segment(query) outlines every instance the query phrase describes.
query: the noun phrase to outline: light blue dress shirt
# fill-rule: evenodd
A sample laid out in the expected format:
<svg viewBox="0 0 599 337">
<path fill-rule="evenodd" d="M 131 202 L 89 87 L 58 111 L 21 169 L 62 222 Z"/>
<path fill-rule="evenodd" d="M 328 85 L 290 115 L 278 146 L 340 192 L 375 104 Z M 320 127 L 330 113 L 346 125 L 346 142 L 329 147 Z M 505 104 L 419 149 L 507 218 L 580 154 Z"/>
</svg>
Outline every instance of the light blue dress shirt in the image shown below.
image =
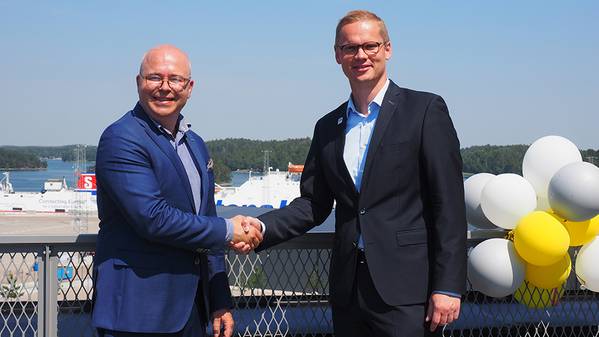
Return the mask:
<svg viewBox="0 0 599 337">
<path fill-rule="evenodd" d="M 187 146 L 186 138 L 186 134 L 190 129 L 191 125 L 185 121 L 181 114 L 178 121 L 178 128 L 174 137 L 171 132 L 155 121 L 154 122 L 160 131 L 165 134 L 179 157 L 185 169 L 191 188 L 196 212 L 200 212 L 201 198 L 201 192 L 202 184 L 201 177 Z M 224 241 L 226 244 L 233 239 L 233 222 L 229 219 L 225 219 L 227 229 Z"/>
<path fill-rule="evenodd" d="M 388 79 L 383 87 L 369 104 L 367 113 L 362 113 L 358 111 L 353 102 L 351 95 L 348 101 L 347 112 L 347 122 L 345 132 L 345 143 L 343 155 L 345 164 L 358 192 L 360 191 L 362 178 L 370 141 L 382 103 L 390 82 Z M 362 235 L 360 234 L 358 242 L 358 247 L 364 250 L 364 244 Z"/>
</svg>

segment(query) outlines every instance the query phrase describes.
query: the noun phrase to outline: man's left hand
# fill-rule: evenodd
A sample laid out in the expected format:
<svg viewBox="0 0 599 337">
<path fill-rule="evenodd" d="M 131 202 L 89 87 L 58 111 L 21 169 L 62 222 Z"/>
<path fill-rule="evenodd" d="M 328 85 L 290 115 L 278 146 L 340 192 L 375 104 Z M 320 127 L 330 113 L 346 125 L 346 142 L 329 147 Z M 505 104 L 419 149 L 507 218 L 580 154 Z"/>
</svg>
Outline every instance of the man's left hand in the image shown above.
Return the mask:
<svg viewBox="0 0 599 337">
<path fill-rule="evenodd" d="M 435 331 L 438 326 L 449 324 L 458 319 L 459 316 L 461 299 L 443 294 L 437 293 L 433 293 L 430 298 L 428 305 L 427 314 L 425 320 L 426 322 L 430 322 L 430 332 Z"/>
<path fill-rule="evenodd" d="M 234 320 L 231 311 L 227 309 L 223 309 L 217 311 L 213 313 L 213 333 L 214 337 L 231 337 L 233 333 L 234 324 Z M 220 332 L 224 326 L 224 330 L 222 333 Z"/>
</svg>

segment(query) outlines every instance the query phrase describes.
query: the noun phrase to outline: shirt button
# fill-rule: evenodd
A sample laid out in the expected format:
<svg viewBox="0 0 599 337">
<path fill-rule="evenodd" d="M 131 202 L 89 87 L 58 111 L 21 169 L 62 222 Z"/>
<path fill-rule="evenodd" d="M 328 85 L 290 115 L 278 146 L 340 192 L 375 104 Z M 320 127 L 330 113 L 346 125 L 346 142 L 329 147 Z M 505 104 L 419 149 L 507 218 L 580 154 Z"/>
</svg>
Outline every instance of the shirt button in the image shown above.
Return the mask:
<svg viewBox="0 0 599 337">
<path fill-rule="evenodd" d="M 365 215 L 366 213 L 366 208 L 365 210 L 364 208 L 360 210 L 359 213 L 361 215 Z"/>
</svg>

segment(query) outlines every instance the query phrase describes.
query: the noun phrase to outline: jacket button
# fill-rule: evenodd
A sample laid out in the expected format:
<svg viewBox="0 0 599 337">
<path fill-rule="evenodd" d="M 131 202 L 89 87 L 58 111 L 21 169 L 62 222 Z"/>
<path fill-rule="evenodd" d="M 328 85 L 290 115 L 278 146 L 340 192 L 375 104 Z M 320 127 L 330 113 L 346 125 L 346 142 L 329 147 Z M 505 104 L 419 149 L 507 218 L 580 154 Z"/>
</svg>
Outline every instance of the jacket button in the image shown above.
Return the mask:
<svg viewBox="0 0 599 337">
<path fill-rule="evenodd" d="M 359 213 L 361 215 L 365 215 L 366 213 L 366 208 L 365 210 L 364 208 L 360 210 Z"/>
<path fill-rule="evenodd" d="M 200 263 L 200 259 L 199 256 L 196 256 L 194 260 L 194 264 L 197 265 L 201 264 Z"/>
</svg>

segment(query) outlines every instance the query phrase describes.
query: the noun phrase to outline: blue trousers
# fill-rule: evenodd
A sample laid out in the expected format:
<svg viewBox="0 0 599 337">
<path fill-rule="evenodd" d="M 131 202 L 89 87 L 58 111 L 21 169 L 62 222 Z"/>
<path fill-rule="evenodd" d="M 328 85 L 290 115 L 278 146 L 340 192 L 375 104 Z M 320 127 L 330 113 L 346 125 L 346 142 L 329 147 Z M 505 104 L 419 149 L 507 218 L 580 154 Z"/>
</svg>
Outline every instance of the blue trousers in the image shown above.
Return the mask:
<svg viewBox="0 0 599 337">
<path fill-rule="evenodd" d="M 144 336 L 153 337 L 206 337 L 206 324 L 201 319 L 196 304 L 194 303 L 191 314 L 188 321 L 184 327 L 183 330 L 176 333 L 140 333 L 116 331 L 109 330 L 98 328 L 98 337 L 140 337 Z"/>
</svg>

